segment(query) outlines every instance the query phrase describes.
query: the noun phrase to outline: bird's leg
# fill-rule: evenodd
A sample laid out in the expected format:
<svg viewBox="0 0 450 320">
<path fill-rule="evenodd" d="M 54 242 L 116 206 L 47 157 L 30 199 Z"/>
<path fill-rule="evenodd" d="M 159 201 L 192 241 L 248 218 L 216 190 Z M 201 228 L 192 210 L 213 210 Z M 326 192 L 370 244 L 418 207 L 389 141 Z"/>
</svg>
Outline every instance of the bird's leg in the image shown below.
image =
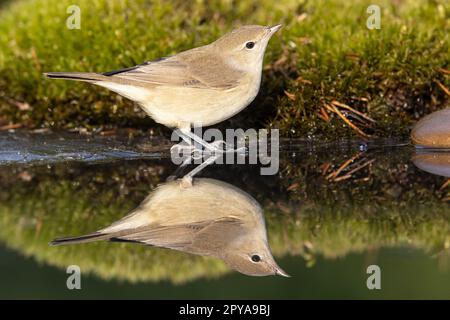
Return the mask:
<svg viewBox="0 0 450 320">
<path fill-rule="evenodd" d="M 179 155 L 180 151 L 183 155 L 186 154 L 185 151 L 188 151 L 187 154 L 191 154 L 194 150 L 195 146 L 192 142 L 190 138 L 185 135 L 181 130 L 177 130 L 175 131 L 179 137 L 183 140 L 179 143 L 171 147 L 171 153 L 174 151 L 178 153 Z"/>
<path fill-rule="evenodd" d="M 183 176 L 182 181 L 182 185 L 185 186 L 192 185 L 192 181 L 193 177 L 205 168 L 216 161 L 216 160 L 222 156 L 221 154 L 218 154 L 211 156 L 208 158 L 198 166 Z"/>
<path fill-rule="evenodd" d="M 194 146 L 195 149 L 199 149 L 195 146 L 195 142 L 202 146 L 207 150 L 211 152 L 213 152 L 217 151 L 217 148 L 216 148 L 211 144 L 207 142 L 200 137 L 196 135 L 192 132 L 190 127 L 183 127 L 178 130 L 177 133 L 183 140 Z M 192 142 L 193 140 L 194 144 Z"/>
<path fill-rule="evenodd" d="M 190 164 L 194 157 L 192 156 L 194 155 L 191 155 L 187 157 L 186 158 L 177 168 L 166 180 L 167 181 L 172 181 L 176 179 L 177 177 L 183 170 L 188 164 Z"/>
<path fill-rule="evenodd" d="M 211 143 L 204 140 L 200 137 L 191 132 L 191 127 L 187 128 L 181 128 L 177 133 L 181 136 L 183 140 L 191 144 L 192 144 L 191 140 L 199 144 L 205 148 L 209 152 L 213 154 L 218 153 L 226 153 L 233 152 L 242 153 L 246 154 L 247 150 L 246 146 L 235 149 L 231 146 L 227 144 L 224 140 L 215 141 Z"/>
<path fill-rule="evenodd" d="M 203 159 L 203 149 L 194 142 L 200 143 L 202 141 L 208 146 L 210 145 L 199 137 L 195 135 L 190 132 L 190 127 L 182 127 L 181 129 L 177 129 L 175 132 L 183 141 L 173 146 L 172 146 L 170 150 L 171 154 L 175 153 L 183 157 L 188 157 L 181 166 L 185 166 L 186 164 L 190 163 L 190 160 L 195 159 Z M 208 149 L 209 152 L 212 149 Z"/>
</svg>

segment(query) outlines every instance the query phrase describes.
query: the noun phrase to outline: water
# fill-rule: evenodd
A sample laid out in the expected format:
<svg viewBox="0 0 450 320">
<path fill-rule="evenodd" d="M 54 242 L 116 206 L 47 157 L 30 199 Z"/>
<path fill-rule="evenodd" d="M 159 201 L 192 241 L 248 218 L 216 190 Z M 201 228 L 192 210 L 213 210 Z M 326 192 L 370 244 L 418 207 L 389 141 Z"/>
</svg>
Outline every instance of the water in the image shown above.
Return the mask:
<svg viewBox="0 0 450 320">
<path fill-rule="evenodd" d="M 275 259 L 292 277 L 249 277 L 230 270 L 219 260 L 170 250 L 125 243 L 98 243 L 56 247 L 49 247 L 48 242 L 59 236 L 85 234 L 106 226 L 122 217 L 137 206 L 149 193 L 176 171 L 177 167 L 171 163 L 168 152 L 170 145 L 163 139 L 87 136 L 62 133 L 35 134 L 22 132 L 0 133 L 0 284 L 0 298 L 291 298 L 450 298 L 450 275 L 449 258 L 450 236 L 450 187 L 447 182 L 450 164 L 446 153 L 429 153 L 414 150 L 404 139 L 369 141 L 349 140 L 326 144 L 310 140 L 282 141 L 279 173 L 274 176 L 260 176 L 258 165 L 212 165 L 198 175 L 230 183 L 255 198 L 263 208 L 269 240 Z M 82 290 L 67 290 L 66 285 L 68 265 L 79 265 L 82 271 Z M 381 270 L 381 290 L 367 290 L 368 265 L 378 265 Z"/>
</svg>

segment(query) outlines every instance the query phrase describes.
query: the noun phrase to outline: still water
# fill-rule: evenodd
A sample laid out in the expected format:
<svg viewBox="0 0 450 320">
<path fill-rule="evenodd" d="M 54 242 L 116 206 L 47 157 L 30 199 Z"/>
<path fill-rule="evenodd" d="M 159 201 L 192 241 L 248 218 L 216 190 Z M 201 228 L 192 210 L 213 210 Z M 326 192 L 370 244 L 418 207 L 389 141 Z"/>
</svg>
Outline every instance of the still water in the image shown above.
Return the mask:
<svg viewBox="0 0 450 320">
<path fill-rule="evenodd" d="M 232 270 L 219 259 L 133 243 L 99 242 L 51 247 L 48 243 L 57 237 L 87 234 L 108 226 L 136 208 L 176 171 L 161 140 L 148 141 L 143 138 L 92 137 L 67 134 L 35 134 L 16 132 L 0 134 L 0 298 L 371 298 L 450 298 L 450 153 L 416 151 L 401 139 L 364 142 L 355 140 L 323 144 L 312 141 L 282 142 L 279 174 L 272 176 L 261 176 L 259 165 L 211 165 L 196 177 L 213 179 L 254 200 L 262 210 L 269 246 L 277 264 L 290 274 L 291 278 L 277 276 L 251 277 Z M 81 270 L 81 290 L 68 290 L 66 267 L 77 264 Z M 381 290 L 369 290 L 366 284 L 369 265 L 378 265 L 381 271 Z M 210 196 L 213 201 L 201 201 L 213 215 L 219 210 L 214 192 Z M 186 216 L 193 215 L 190 207 L 184 206 Z"/>
</svg>

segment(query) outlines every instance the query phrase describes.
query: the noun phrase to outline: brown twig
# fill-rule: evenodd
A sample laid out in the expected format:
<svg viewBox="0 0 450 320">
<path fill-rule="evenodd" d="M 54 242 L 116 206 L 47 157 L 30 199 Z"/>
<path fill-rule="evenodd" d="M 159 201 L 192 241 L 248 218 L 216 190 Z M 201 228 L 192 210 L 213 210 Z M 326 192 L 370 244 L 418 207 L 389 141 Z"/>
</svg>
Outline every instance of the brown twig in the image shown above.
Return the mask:
<svg viewBox="0 0 450 320">
<path fill-rule="evenodd" d="M 360 116 L 366 120 L 371 122 L 373 123 L 377 122 L 376 121 L 365 114 L 359 111 L 354 109 L 347 105 L 343 103 L 341 103 L 337 101 L 332 101 L 331 103 L 335 106 L 343 108 L 349 110 L 354 113 Z"/>
<path fill-rule="evenodd" d="M 293 81 L 298 82 L 302 82 L 300 83 L 311 85 L 312 83 L 312 82 L 308 80 L 303 78 L 304 77 L 299 76 Z"/>
<path fill-rule="evenodd" d="M 5 125 L 0 127 L 0 131 L 3 131 L 15 129 L 19 128 L 23 126 L 22 124 L 7 124 L 9 125 Z"/>
<path fill-rule="evenodd" d="M 26 111 L 31 109 L 31 106 L 26 102 L 21 102 L 13 99 L 9 97 L 5 96 L 4 99 L 10 103 L 15 106 L 21 111 Z"/>
<path fill-rule="evenodd" d="M 367 138 L 370 136 L 365 133 L 358 127 L 350 121 L 339 111 L 337 107 L 333 105 L 332 108 L 333 112 L 334 112 L 349 126 L 354 130 L 361 136 L 365 138 Z"/>
<path fill-rule="evenodd" d="M 320 109 L 320 113 L 319 111 L 318 116 L 326 122 L 329 122 L 330 120 L 330 118 L 328 114 L 324 108 L 322 106 Z"/>
<path fill-rule="evenodd" d="M 338 169 L 327 176 L 327 179 L 332 180 L 335 182 L 337 182 L 349 179 L 353 177 L 353 174 L 372 164 L 375 160 L 376 159 L 372 159 L 367 161 L 366 162 L 364 158 L 357 162 L 353 165 L 351 163 L 355 161 L 358 157 L 360 157 L 362 153 L 359 153 L 354 156 L 343 163 Z M 347 168 L 351 169 L 343 175 L 339 177 L 339 174 L 343 172 Z M 363 181 L 367 181 L 371 177 L 367 177 L 363 179 L 361 180 Z"/>
<path fill-rule="evenodd" d="M 111 136 L 116 134 L 117 133 L 117 129 L 113 129 L 111 130 L 105 130 L 100 132 L 100 135 L 103 136 Z"/>
<path fill-rule="evenodd" d="M 351 170 L 346 174 L 351 175 L 356 172 L 373 163 L 374 161 L 375 163 L 375 159 L 374 159 L 367 161 L 362 164 Z"/>
<path fill-rule="evenodd" d="M 445 75 L 450 75 L 450 70 L 443 68 L 439 68 L 438 70 L 442 73 L 447 74 Z"/>
<path fill-rule="evenodd" d="M 360 157 L 361 153 L 360 152 L 346 161 L 335 171 L 329 174 L 326 178 L 329 179 L 333 179 L 335 178 L 347 167 L 355 160 Z"/>
<path fill-rule="evenodd" d="M 325 175 L 328 171 L 331 166 L 331 162 L 330 164 L 329 162 L 324 164 L 321 167 L 322 171 L 322 175 Z"/>
<path fill-rule="evenodd" d="M 440 188 L 439 190 L 441 191 L 443 190 L 450 185 L 450 179 L 448 179 Z"/>
<path fill-rule="evenodd" d="M 436 80 L 435 79 L 435 83 L 449 96 L 450 96 L 450 90 L 443 85 L 442 83 Z"/>
<path fill-rule="evenodd" d="M 341 181 L 346 180 L 352 177 L 351 175 L 347 174 L 346 175 L 334 178 L 333 180 L 334 182 L 338 182 Z"/>
<path fill-rule="evenodd" d="M 294 101 L 296 100 L 296 95 L 285 90 L 284 89 L 284 94 L 286 95 L 289 100 Z"/>
<path fill-rule="evenodd" d="M 350 98 L 353 100 L 355 100 L 364 102 L 368 102 L 369 100 L 368 98 L 364 97 L 356 97 L 354 96 Z"/>
<path fill-rule="evenodd" d="M 333 113 L 335 113 L 335 111 L 330 105 L 326 104 L 324 104 L 324 107 L 328 110 Z"/>
<path fill-rule="evenodd" d="M 287 190 L 287 191 L 291 191 L 297 189 L 299 187 L 299 183 L 294 183 L 288 187 Z"/>
</svg>

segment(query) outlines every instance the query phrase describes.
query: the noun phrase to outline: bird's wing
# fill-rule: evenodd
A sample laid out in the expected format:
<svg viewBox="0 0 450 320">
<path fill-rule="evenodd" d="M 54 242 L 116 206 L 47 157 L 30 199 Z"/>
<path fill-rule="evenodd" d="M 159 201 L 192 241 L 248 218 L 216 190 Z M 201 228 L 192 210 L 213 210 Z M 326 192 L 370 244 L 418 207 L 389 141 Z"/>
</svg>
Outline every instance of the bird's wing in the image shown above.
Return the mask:
<svg viewBox="0 0 450 320">
<path fill-rule="evenodd" d="M 233 218 L 224 218 L 218 220 L 199 231 L 196 235 L 190 248 L 193 251 L 197 253 L 204 253 L 215 252 L 220 254 L 223 252 L 217 252 L 227 246 L 236 239 L 244 235 L 249 230 L 245 228 L 241 220 Z"/>
<path fill-rule="evenodd" d="M 154 246 L 162 247 L 179 250 L 205 254 L 223 247 L 235 238 L 241 235 L 244 230 L 239 219 L 232 218 L 217 219 L 188 224 L 169 226 L 155 226 L 138 228 L 133 231 L 122 231 L 120 236 L 110 239 L 117 241 L 125 241 L 138 242 Z"/>
<path fill-rule="evenodd" d="M 220 89 L 226 90 L 231 89 L 237 86 L 242 76 L 242 72 L 233 68 L 216 55 L 198 52 L 192 50 L 174 56 L 144 63 L 130 68 L 103 73 L 103 75 L 132 82 L 134 81 L 150 85 L 162 85 L 178 87 L 182 87 Z"/>
</svg>

